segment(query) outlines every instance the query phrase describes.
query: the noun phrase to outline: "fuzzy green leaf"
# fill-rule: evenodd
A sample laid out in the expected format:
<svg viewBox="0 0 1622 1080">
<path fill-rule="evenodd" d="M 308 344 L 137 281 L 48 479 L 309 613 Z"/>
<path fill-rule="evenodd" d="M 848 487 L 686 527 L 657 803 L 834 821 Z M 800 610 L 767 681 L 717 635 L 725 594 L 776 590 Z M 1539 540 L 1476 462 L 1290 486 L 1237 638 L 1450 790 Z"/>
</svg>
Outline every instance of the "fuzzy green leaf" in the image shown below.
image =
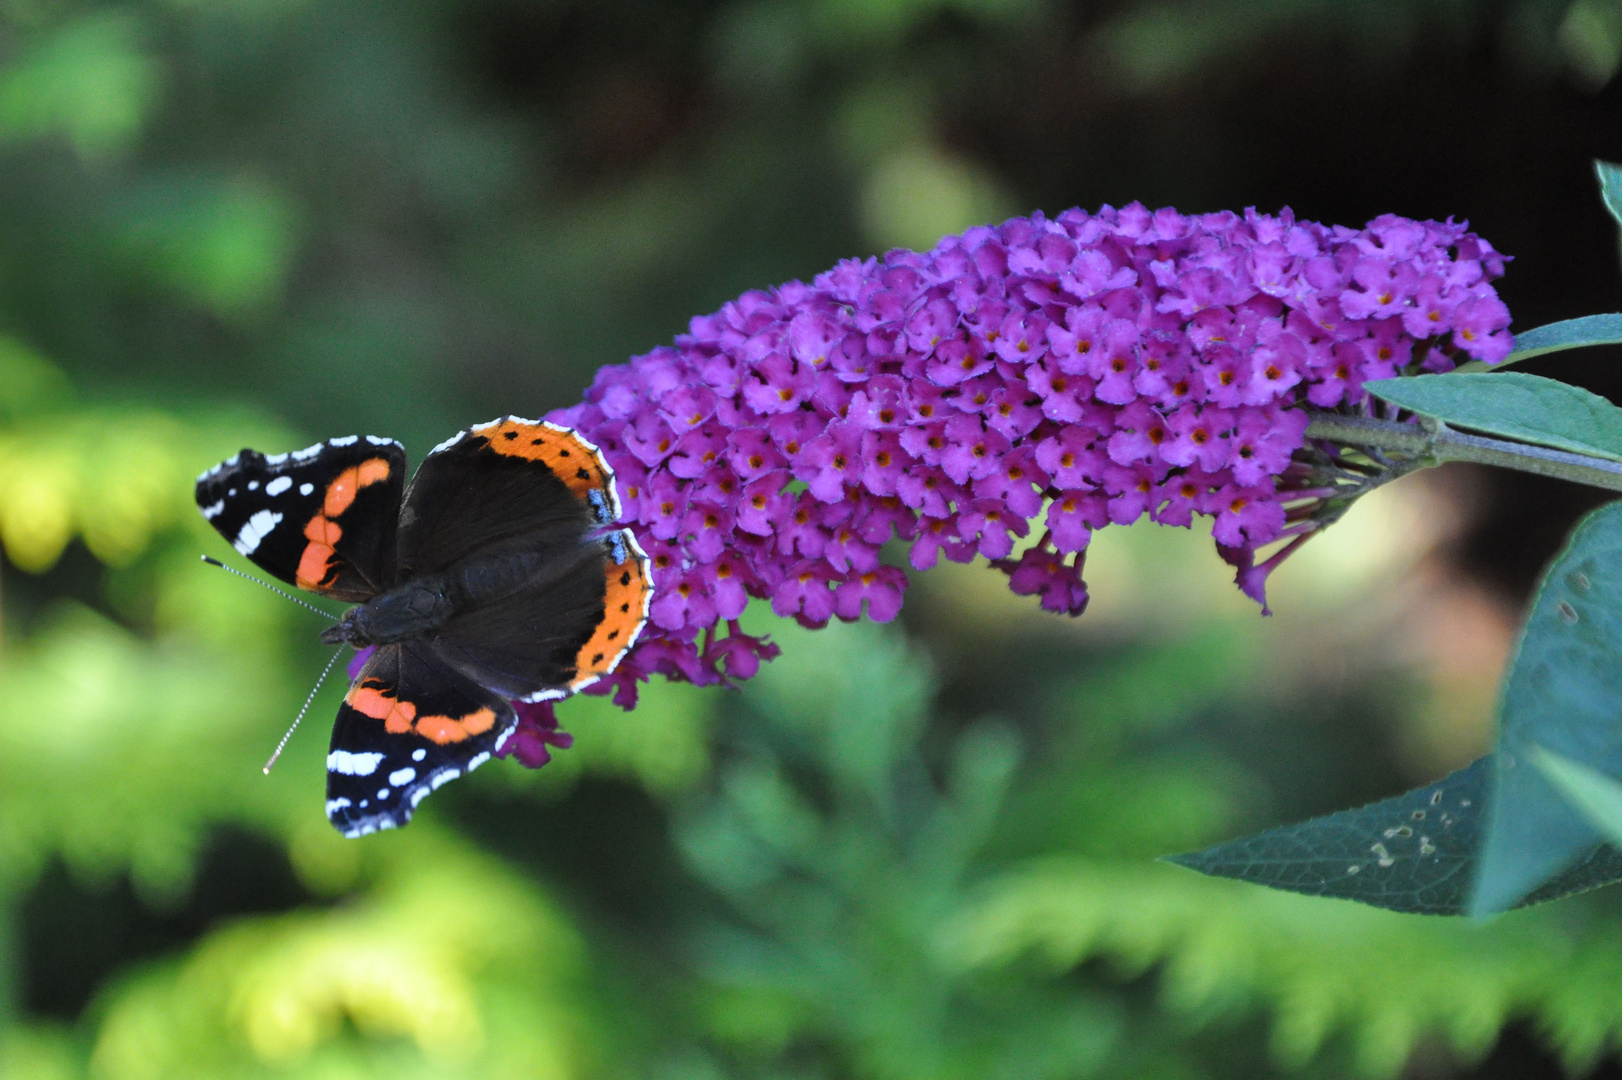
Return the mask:
<svg viewBox="0 0 1622 1080">
<path fill-rule="evenodd" d="M 1615 721 L 1622 704 L 1622 502 L 1614 502 L 1588 515 L 1575 529 L 1566 548 L 1546 572 L 1509 669 L 1502 698 L 1500 738 L 1473 912 L 1488 913 L 1514 906 L 1522 896 L 1562 872 L 1601 840 L 1601 833 L 1532 760 L 1546 750 L 1614 776 L 1622 773 L 1622 731 Z"/>
<path fill-rule="evenodd" d="M 1622 461 L 1622 410 L 1603 398 L 1581 388 L 1547 378 L 1521 373 L 1428 375 L 1371 381 L 1364 386 L 1376 397 L 1409 410 L 1457 426 L 1561 450 Z"/>
<path fill-rule="evenodd" d="M 1601 345 L 1622 344 L 1622 313 L 1608 313 L 1580 317 L 1544 325 L 1514 336 L 1514 350 L 1504 359 L 1490 368 L 1479 362 L 1473 362 L 1460 369 L 1473 372 L 1483 370 L 1499 370 L 1509 365 L 1549 353 L 1570 349 Z"/>
<path fill-rule="evenodd" d="M 1456 915 L 1468 910 L 1473 867 L 1479 852 L 1492 758 L 1483 758 L 1441 780 L 1390 799 L 1233 840 L 1196 852 L 1168 857 L 1170 861 L 1213 876 L 1233 878 L 1293 892 L 1348 899 L 1399 912 Z M 1519 901 L 1523 904 L 1539 903 L 1622 879 L 1622 852 L 1591 841 L 1580 862 Z"/>
</svg>

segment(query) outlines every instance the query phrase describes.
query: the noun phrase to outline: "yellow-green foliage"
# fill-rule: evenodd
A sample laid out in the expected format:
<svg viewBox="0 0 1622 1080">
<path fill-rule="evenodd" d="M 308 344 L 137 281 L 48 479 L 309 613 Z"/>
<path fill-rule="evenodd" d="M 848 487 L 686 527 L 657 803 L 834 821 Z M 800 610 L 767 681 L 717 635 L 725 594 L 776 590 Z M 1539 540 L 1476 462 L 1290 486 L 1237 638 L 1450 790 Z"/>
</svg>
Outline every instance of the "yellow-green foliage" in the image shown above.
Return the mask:
<svg viewBox="0 0 1622 1080">
<path fill-rule="evenodd" d="M 1531 1018 L 1575 1070 L 1586 1069 L 1622 1035 L 1622 987 L 1617 978 L 1617 957 L 1622 955 L 1622 924 L 1571 903 L 1510 914 L 1492 923 L 1396 914 L 1343 901 L 1310 898 L 1205 878 L 1173 866 L 1055 858 L 1031 864 L 987 882 L 977 900 L 942 935 L 942 948 L 970 967 L 995 968 L 1030 953 L 1048 970 L 1062 971 L 1096 957 L 1108 958 L 1122 974 L 1137 974 L 1159 964 L 1163 1006 L 1200 1022 L 1260 1010 L 1272 1015 L 1271 1049 L 1282 1066 L 1299 1067 L 1317 1055 L 1337 1032 L 1349 1037 L 1359 1074 L 1378 1078 L 1397 1074 L 1421 1040 L 1440 1037 L 1462 1059 L 1484 1055 L 1509 1019 Z"/>
<path fill-rule="evenodd" d="M 280 665 L 272 658 L 206 652 L 181 638 L 145 641 L 85 608 L 63 605 L 29 641 L 9 643 L 0 670 L 0 865 L 7 881 L 26 880 L 47 856 L 57 853 L 86 875 L 101 876 L 128 866 L 139 883 L 158 893 L 173 893 L 186 887 L 195 850 L 209 828 L 227 820 L 264 827 L 296 821 L 295 791 L 305 799 L 319 799 L 317 784 L 254 781 L 253 764 L 280 709 L 296 704 L 279 693 Z M 310 769 L 312 755 L 304 752 L 295 768 Z"/>
<path fill-rule="evenodd" d="M 246 413 L 222 411 L 186 417 L 154 408 L 79 403 L 55 367 L 14 339 L 0 338 L 0 531 L 7 558 L 19 568 L 37 573 L 52 568 L 71 539 L 81 539 L 96 558 L 113 567 L 127 566 L 150 548 L 159 533 L 177 528 L 199 538 L 207 531 L 194 509 L 190 479 L 203 468 L 240 448 L 244 440 L 283 442 L 291 438 L 285 430 Z"/>
<path fill-rule="evenodd" d="M 340 907 L 241 921 L 208 935 L 186 958 L 147 970 L 111 992 L 90 1061 L 91 1073 L 105 1080 L 306 1075 L 351 1078 L 417 1077 L 572 1078 L 591 1071 L 594 1043 L 591 991 L 582 978 L 584 947 L 565 916 L 529 881 L 422 825 L 388 842 L 376 885 L 362 898 Z"/>
</svg>

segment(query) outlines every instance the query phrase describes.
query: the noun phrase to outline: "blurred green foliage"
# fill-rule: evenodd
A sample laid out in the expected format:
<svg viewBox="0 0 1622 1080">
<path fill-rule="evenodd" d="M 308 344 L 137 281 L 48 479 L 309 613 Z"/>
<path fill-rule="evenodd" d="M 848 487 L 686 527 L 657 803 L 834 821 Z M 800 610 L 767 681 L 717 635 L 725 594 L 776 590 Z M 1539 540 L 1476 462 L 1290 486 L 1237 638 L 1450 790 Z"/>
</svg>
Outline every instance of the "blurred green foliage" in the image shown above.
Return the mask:
<svg viewBox="0 0 1622 1080">
<path fill-rule="evenodd" d="M 1621 50 L 1608 4 L 1126 3 L 1099 10 L 1047 0 L 724 0 L 705 2 L 202 0 L 6 0 L 0 17 L 0 1080 L 299 1077 L 965 1078 L 1212 1078 L 1449 1075 L 1525 1032 L 1579 1070 L 1614 1053 L 1622 1039 L 1621 912 L 1606 892 L 1480 925 L 1406 917 L 1205 880 L 1153 857 L 1400 790 L 1473 756 L 1485 737 L 1496 608 L 1469 589 L 1441 589 L 1445 524 L 1466 514 L 1443 490 L 1399 486 L 1360 506 L 1277 577 L 1276 620 L 1260 621 L 1202 537 L 1155 529 L 1105 530 L 1090 555 L 1095 608 L 1074 624 L 1042 616 L 981 568 L 943 567 L 915 579 L 904 627 L 836 626 L 813 634 L 750 611 L 785 653 L 740 693 L 653 684 L 630 715 L 592 698 L 562 708 L 577 745 L 538 773 L 496 763 L 436 794 L 404 832 L 342 842 L 321 817 L 327 687 L 269 779 L 257 771 L 323 663 L 312 615 L 196 561 L 228 552 L 191 507 L 191 477 L 246 444 L 275 451 L 351 430 L 402 437 L 417 455 L 459 425 L 571 401 L 596 367 L 651 348 L 734 294 L 1025 209 L 1140 198 L 1204 209 L 1285 201 L 1332 221 L 1385 212 L 1466 214 L 1535 272 L 1542 238 L 1569 261 L 1591 235 L 1602 266 L 1614 258 L 1602 229 L 1550 221 L 1505 176 L 1554 153 L 1485 154 L 1436 82 L 1403 82 L 1466 55 L 1522 105 L 1606 82 Z M 1417 125 L 1308 156 L 1325 115 Z M 1264 73 L 1237 123 L 1212 110 L 1245 68 Z M 1428 147 L 1455 188 L 1393 188 Z M 1500 197 L 1525 219 L 1520 243 L 1492 227 Z M 1561 315 L 1604 308 L 1556 278 Z M 1587 207 L 1587 151 L 1573 155 L 1575 207 Z M 1282 131 L 1289 154 L 1244 139 Z"/>
</svg>

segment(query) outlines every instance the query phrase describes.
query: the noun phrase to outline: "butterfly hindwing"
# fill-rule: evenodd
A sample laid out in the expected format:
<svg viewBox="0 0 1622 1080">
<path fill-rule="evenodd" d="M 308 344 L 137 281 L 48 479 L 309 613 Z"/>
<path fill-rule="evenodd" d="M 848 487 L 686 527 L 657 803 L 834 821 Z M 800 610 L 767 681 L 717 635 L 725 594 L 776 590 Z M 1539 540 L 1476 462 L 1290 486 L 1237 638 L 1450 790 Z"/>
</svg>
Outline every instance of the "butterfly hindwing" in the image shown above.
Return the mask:
<svg viewBox="0 0 1622 1080">
<path fill-rule="evenodd" d="M 501 599 L 463 612 L 441 627 L 432 647 L 446 662 L 482 684 L 513 698 L 532 701 L 559 698 L 582 689 L 617 666 L 645 624 L 652 592 L 647 559 L 628 530 L 619 530 L 578 543 L 569 552 L 552 555 L 559 572 L 541 575 Z"/>
<path fill-rule="evenodd" d="M 615 669 L 634 644 L 648 619 L 652 598 L 652 582 L 650 561 L 630 530 L 620 530 L 605 536 L 609 557 L 605 564 L 606 580 L 604 616 L 578 654 L 576 683 L 570 687 L 570 692 L 576 691 Z"/>
<path fill-rule="evenodd" d="M 508 417 L 467 429 L 438 447 L 422 462 L 407 492 L 401 519 L 399 556 L 403 574 L 430 574 L 516 539 L 537 545 L 568 542 L 615 520 L 621 511 L 613 490 L 612 475 L 595 447 L 571 430 L 545 422 Z"/>
<path fill-rule="evenodd" d="M 405 825 L 422 799 L 439 786 L 478 767 L 500 748 L 518 722 L 508 701 L 446 667 L 413 643 L 379 646 L 351 687 L 335 721 L 328 760 L 327 815 L 334 826 L 348 838 Z"/>
<path fill-rule="evenodd" d="M 351 436 L 320 443 L 300 451 L 269 456 L 247 449 L 198 477 L 194 496 L 205 517 L 241 553 L 273 576 L 307 590 L 351 602 L 368 600 L 393 584 L 396 532 L 406 464 L 403 448 L 392 440 Z"/>
</svg>

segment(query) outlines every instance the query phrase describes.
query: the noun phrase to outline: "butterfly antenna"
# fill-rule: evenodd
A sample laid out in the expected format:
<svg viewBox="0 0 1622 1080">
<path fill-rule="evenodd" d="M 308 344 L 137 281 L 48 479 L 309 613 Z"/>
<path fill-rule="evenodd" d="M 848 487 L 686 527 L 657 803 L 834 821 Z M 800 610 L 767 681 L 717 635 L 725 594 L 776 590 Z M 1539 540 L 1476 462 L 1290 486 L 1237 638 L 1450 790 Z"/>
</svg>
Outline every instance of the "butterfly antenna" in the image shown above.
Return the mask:
<svg viewBox="0 0 1622 1080">
<path fill-rule="evenodd" d="M 281 753 L 305 715 L 329 673 L 343 652 L 341 647 L 329 660 L 294 721 L 280 741 L 263 769 L 264 774 L 268 775 Z"/>
<path fill-rule="evenodd" d="M 259 584 L 305 608 L 322 615 L 335 622 L 339 621 L 338 617 L 333 615 L 293 594 L 251 575 L 245 573 L 207 555 L 201 555 L 202 561 L 245 579 Z"/>
</svg>

